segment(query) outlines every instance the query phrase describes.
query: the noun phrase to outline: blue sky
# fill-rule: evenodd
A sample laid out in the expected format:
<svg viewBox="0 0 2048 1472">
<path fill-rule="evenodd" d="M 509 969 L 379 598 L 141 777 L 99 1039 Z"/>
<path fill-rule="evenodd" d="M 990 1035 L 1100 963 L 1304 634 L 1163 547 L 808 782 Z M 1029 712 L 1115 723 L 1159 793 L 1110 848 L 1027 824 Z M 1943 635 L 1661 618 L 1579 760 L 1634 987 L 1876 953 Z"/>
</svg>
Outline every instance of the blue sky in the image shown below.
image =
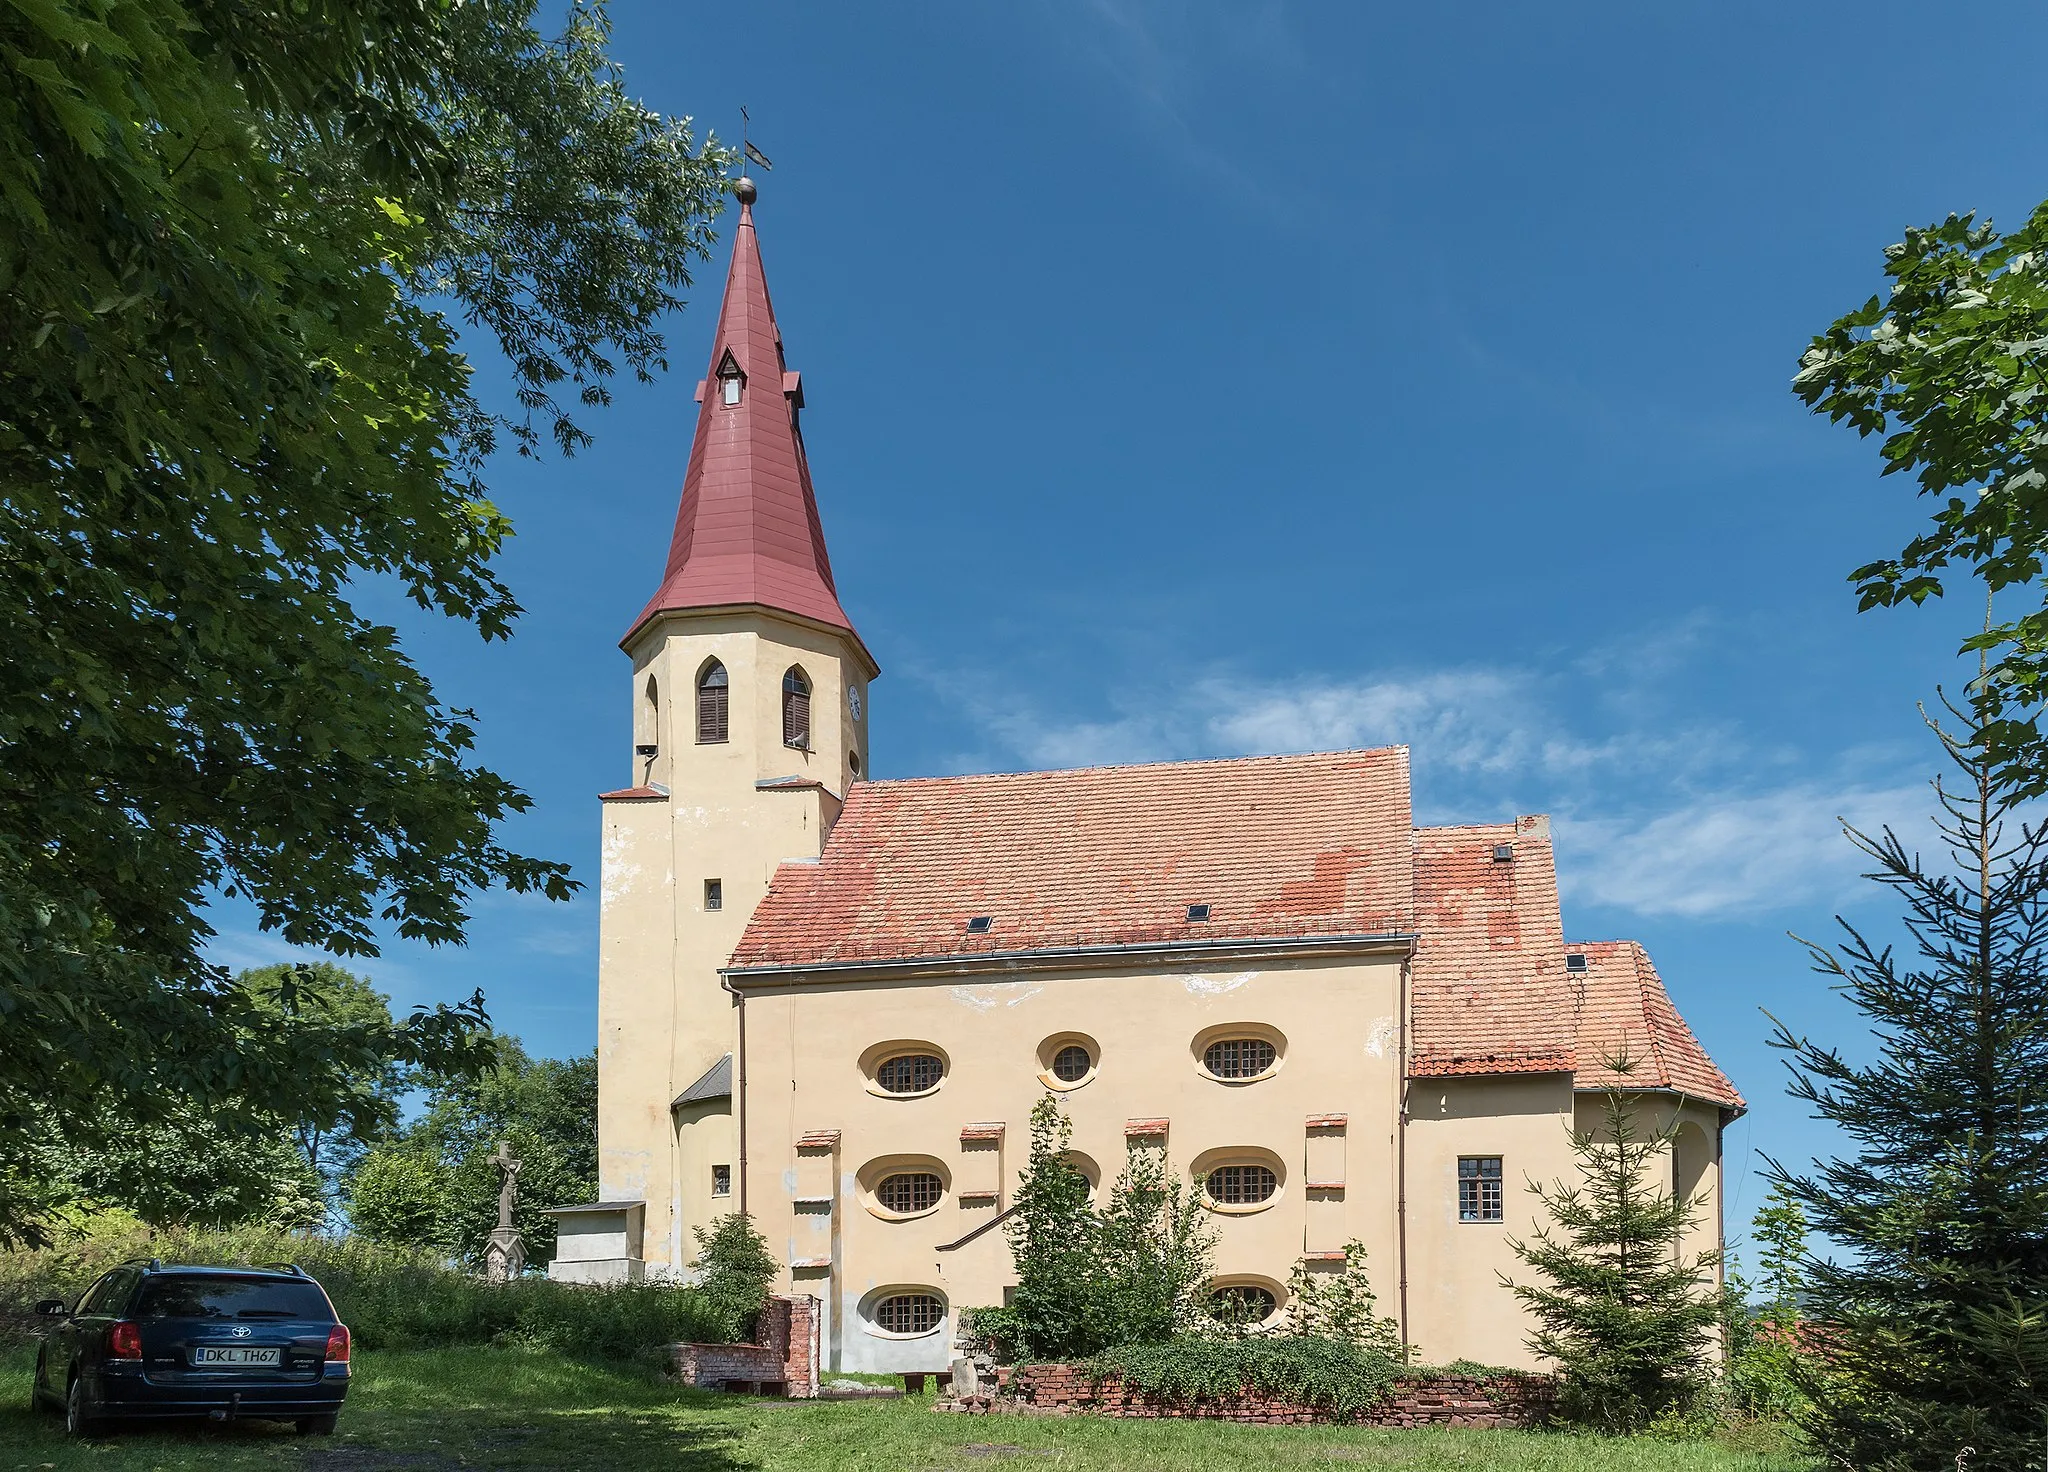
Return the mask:
<svg viewBox="0 0 2048 1472">
<path fill-rule="evenodd" d="M 643 100 L 733 136 L 742 102 L 774 162 L 756 216 L 791 364 L 805 374 L 807 438 L 843 601 L 886 671 L 872 693 L 874 773 L 892 776 L 1411 742 L 1424 822 L 1555 815 L 1569 935 L 1647 942 L 1682 1010 L 1753 1103 L 1729 1139 L 1738 1170 L 1761 1148 L 1800 1160 L 1829 1141 L 1786 1097 L 1760 1008 L 1853 1042 L 1856 1026 L 1785 932 L 1826 935 L 1838 910 L 1882 922 L 1833 818 L 1906 821 L 1922 810 L 1933 753 L 1913 706 L 1959 673 L 1951 651 L 1975 604 L 1858 616 L 1843 574 L 1902 544 L 1922 516 L 1902 482 L 1878 483 L 1874 449 L 1806 414 L 1786 386 L 1806 338 L 1878 287 L 1882 248 L 1907 226 L 1971 207 L 2015 224 L 2048 190 L 2034 101 L 2048 16 L 1995 4 L 1950 27 L 1907 5 L 1315 5 L 1028 0 L 1010 6 L 614 3 L 618 53 Z M 575 460 L 498 464 L 492 484 L 520 530 L 502 565 L 529 611 L 508 646 L 391 610 L 447 699 L 479 710 L 484 757 L 536 799 L 509 839 L 596 878 L 599 791 L 627 780 L 629 687 L 618 636 L 658 582 L 726 258 L 723 244 L 671 332 L 674 372 L 654 387 L 624 385 Z M 405 1005 L 485 990 L 497 1021 L 546 1054 L 593 1044 L 596 907 L 484 897 L 466 950 L 395 948 L 364 969 Z M 224 913 L 217 956 L 249 965 L 283 953 Z M 1762 1199 L 1754 1182 L 1731 1182 L 1731 1228 Z"/>
</svg>

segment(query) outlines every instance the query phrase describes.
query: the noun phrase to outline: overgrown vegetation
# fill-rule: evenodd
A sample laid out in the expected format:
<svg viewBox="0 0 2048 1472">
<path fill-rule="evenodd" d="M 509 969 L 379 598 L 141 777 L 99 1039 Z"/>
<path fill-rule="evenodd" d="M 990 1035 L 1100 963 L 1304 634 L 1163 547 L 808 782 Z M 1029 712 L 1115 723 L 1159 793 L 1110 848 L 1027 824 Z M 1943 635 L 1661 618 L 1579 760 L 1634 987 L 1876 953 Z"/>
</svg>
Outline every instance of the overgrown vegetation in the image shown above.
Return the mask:
<svg viewBox="0 0 2048 1472">
<path fill-rule="evenodd" d="M 1709 1332 L 1720 1318 L 1720 1304 L 1710 1288 L 1719 1253 L 1686 1254 L 1682 1243 L 1698 1212 L 1656 1182 L 1670 1179 L 1668 1167 L 1659 1170 L 1675 1136 L 1676 1124 L 1644 1130 L 1635 1101 L 1618 1085 L 1605 1089 L 1600 1130 L 1570 1130 L 1578 1183 L 1531 1184 L 1548 1217 L 1532 1239 L 1511 1244 L 1534 1279 L 1508 1283 L 1537 1325 L 1527 1344 L 1532 1352 L 1557 1366 L 1562 1379 L 1559 1410 L 1570 1419 L 1611 1434 L 1639 1433 L 1658 1421 L 1684 1423 L 1695 1415 L 1712 1384 Z M 1608 1059 L 1609 1068 L 1626 1078 L 1634 1065 L 1626 1056 Z"/>
<path fill-rule="evenodd" d="M 1320 1268 L 1305 1259 L 1298 1262 L 1288 1284 L 1287 1328 L 1292 1336 L 1332 1341 L 1403 1363 L 1408 1357 L 1397 1320 L 1377 1312 L 1377 1296 L 1370 1283 L 1366 1251 L 1361 1242 L 1354 1240 L 1345 1245 L 1343 1264 L 1334 1271 Z"/>
<path fill-rule="evenodd" d="M 1995 690 L 1978 683 L 1968 710 L 1949 709 L 1958 727 L 1929 723 L 1962 780 L 1957 791 L 1936 780 L 1936 823 L 1949 863 L 1931 868 L 1889 828 L 1876 838 L 1848 831 L 1901 906 L 1910 944 L 1903 955 L 1849 927 L 1839 951 L 1813 946 L 1815 966 L 1871 1025 L 1877 1045 L 1866 1061 L 1851 1061 L 1832 1045 L 1780 1031 L 1777 1042 L 1792 1055 L 1794 1093 L 1854 1145 L 1806 1174 L 1771 1163 L 1779 1185 L 1838 1252 L 1798 1258 L 1800 1311 L 1818 1326 L 1819 1351 L 1793 1366 L 1808 1402 L 1797 1418 L 1819 1450 L 1844 1465 L 1895 1472 L 1950 1472 L 1967 1446 L 1976 1468 L 2038 1466 L 2048 1422 L 2048 828 L 2028 822 L 1986 755 L 1985 729 L 1999 717 Z"/>
<path fill-rule="evenodd" d="M 1790 1420 L 1807 1406 L 1798 1382 L 1806 1364 L 1803 1343 L 1806 1332 L 1801 1315 L 1807 1230 L 1804 1210 L 1782 1185 L 1774 1183 L 1766 1204 L 1758 1210 L 1749 1233 L 1757 1248 L 1758 1274 L 1753 1283 L 1730 1262 L 1724 1296 L 1724 1332 L 1728 1349 L 1725 1378 L 1729 1411 L 1738 1415 L 1767 1420 Z"/>
<path fill-rule="evenodd" d="M 0 1323 L 29 1328 L 32 1304 L 49 1296 L 72 1302 L 102 1272 L 121 1261 L 154 1256 L 168 1262 L 223 1264 L 296 1262 L 322 1283 L 363 1347 L 374 1349 L 527 1343 L 578 1355 L 631 1356 L 674 1341 L 732 1342 L 750 1337 L 775 1269 L 761 1239 L 744 1217 L 722 1218 L 700 1242 L 699 1284 L 642 1284 L 600 1288 L 552 1282 L 536 1275 L 497 1285 L 451 1267 L 434 1253 L 351 1238 L 333 1238 L 256 1228 L 228 1232 L 152 1231 L 133 1218 L 103 1217 L 91 1234 L 67 1234 L 53 1247 L 0 1253 Z"/>
<path fill-rule="evenodd" d="M 1346 1417 L 1378 1405 L 1390 1391 L 1401 1363 L 1393 1357 L 1329 1339 L 1278 1335 L 1222 1339 L 1180 1338 L 1163 1342 L 1122 1344 L 1089 1358 L 1086 1369 L 1099 1380 L 1113 1375 L 1148 1393 L 1183 1400 L 1229 1400 L 1248 1393 L 1315 1407 Z"/>
<path fill-rule="evenodd" d="M 1215 1238 L 1197 1193 L 1172 1170 L 1163 1148 L 1134 1146 L 1105 1206 L 1091 1206 L 1089 1184 L 1070 1160 L 1071 1124 L 1053 1096 L 1047 1095 L 1032 1110 L 1030 1154 L 1017 1191 L 1017 1213 L 1007 1228 L 1018 1278 L 1009 1309 L 979 1321 L 1014 1353 L 1037 1359 L 1081 1359 L 1121 1343 L 1155 1341 L 1205 1327 Z"/>
</svg>

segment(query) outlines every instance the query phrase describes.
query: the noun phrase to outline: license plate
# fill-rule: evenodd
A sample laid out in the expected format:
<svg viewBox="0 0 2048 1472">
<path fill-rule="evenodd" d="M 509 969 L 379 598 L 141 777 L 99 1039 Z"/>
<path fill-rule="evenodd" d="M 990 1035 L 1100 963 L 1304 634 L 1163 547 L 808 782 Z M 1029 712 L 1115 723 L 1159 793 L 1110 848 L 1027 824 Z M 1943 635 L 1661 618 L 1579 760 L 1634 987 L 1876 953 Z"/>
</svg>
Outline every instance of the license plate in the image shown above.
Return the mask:
<svg viewBox="0 0 2048 1472">
<path fill-rule="evenodd" d="M 275 1347 L 264 1348 L 240 1346 L 200 1347 L 193 1350 L 193 1363 L 197 1366 L 221 1366 L 232 1367 L 255 1366 L 277 1366 L 280 1362 L 280 1350 Z"/>
</svg>

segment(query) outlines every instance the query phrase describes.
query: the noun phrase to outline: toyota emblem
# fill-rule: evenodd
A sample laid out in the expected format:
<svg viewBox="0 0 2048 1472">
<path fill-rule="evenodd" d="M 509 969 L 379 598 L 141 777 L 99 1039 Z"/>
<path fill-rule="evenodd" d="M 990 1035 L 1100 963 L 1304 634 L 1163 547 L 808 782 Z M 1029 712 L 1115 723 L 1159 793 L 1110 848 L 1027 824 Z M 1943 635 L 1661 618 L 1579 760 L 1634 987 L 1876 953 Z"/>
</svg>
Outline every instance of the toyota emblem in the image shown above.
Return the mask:
<svg viewBox="0 0 2048 1472">
<path fill-rule="evenodd" d="M 248 1326 L 235 1326 L 231 1331 L 231 1336 L 237 1338 L 246 1338 L 251 1336 L 253 1330 Z"/>
</svg>

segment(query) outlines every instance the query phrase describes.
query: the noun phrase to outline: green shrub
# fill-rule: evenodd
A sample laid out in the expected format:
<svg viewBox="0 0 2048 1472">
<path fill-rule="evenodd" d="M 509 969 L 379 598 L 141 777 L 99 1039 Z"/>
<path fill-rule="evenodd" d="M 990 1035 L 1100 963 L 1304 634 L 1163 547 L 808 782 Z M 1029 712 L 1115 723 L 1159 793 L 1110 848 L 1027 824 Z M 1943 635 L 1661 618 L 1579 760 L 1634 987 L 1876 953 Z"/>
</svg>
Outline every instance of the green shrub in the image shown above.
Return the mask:
<svg viewBox="0 0 2048 1472">
<path fill-rule="evenodd" d="M 698 1297 L 707 1319 L 719 1332 L 717 1336 L 704 1335 L 706 1342 L 743 1342 L 751 1339 L 770 1287 L 779 1272 L 779 1264 L 768 1251 L 766 1241 L 746 1214 L 731 1214 L 718 1218 L 709 1230 L 699 1226 L 693 1230 L 699 1253 L 692 1265 L 698 1276 L 692 1291 Z"/>
<path fill-rule="evenodd" d="M 626 1358 L 659 1344 L 681 1341 L 727 1342 L 733 1338 L 734 1297 L 669 1283 L 590 1287 L 531 1277 L 500 1285 L 454 1270 L 432 1253 L 353 1238 L 331 1238 L 253 1228 L 214 1232 L 149 1231 L 131 1217 L 106 1215 L 47 1250 L 0 1253 L 0 1316 L 20 1322 L 39 1298 L 58 1297 L 70 1302 L 103 1271 L 124 1260 L 146 1257 L 202 1264 L 296 1263 L 323 1284 L 362 1347 L 374 1349 L 528 1342 L 579 1355 Z"/>
<path fill-rule="evenodd" d="M 1182 1400 L 1227 1399 L 1251 1393 L 1351 1416 L 1375 1406 L 1388 1397 L 1401 1366 L 1391 1355 L 1332 1340 L 1294 1336 L 1235 1339 L 1183 1338 L 1160 1343 L 1120 1345 L 1092 1358 L 1085 1367 L 1099 1381 L 1116 1375 L 1131 1387 L 1159 1396 Z"/>
</svg>

